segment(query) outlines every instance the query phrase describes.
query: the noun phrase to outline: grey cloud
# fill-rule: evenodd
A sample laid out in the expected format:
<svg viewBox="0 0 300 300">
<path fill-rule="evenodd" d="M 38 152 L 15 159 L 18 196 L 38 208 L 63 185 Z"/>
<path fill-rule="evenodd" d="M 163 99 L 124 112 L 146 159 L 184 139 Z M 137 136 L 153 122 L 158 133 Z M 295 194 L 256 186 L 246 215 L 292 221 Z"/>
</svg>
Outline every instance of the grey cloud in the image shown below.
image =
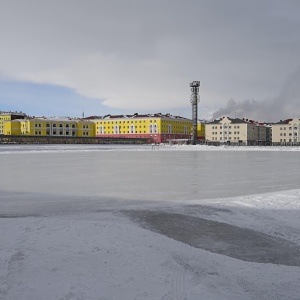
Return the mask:
<svg viewBox="0 0 300 300">
<path fill-rule="evenodd" d="M 231 99 L 227 102 L 226 106 L 221 108 L 212 115 L 214 119 L 224 116 L 235 116 L 248 118 L 253 119 L 260 121 L 275 122 L 284 119 L 296 117 L 300 117 L 300 67 L 288 77 L 280 92 L 278 96 L 260 102 L 253 100 L 236 101 Z"/>
<path fill-rule="evenodd" d="M 160 109 L 189 106 L 189 82 L 193 80 L 201 80 L 201 99 L 206 108 L 220 106 L 224 99 L 257 99 L 258 103 L 279 92 L 278 88 L 283 80 L 294 68 L 300 52 L 300 24 L 299 20 L 300 10 L 298 1 L 262 0 L 223 0 L 166 0 L 162 1 L 136 0 L 67 0 L 61 1 L 33 0 L 19 1 L 0 1 L 0 40 L 1 44 L 0 73 L 4 77 L 66 86 L 86 96 L 105 100 L 105 104 L 111 107 L 126 109 L 130 108 L 143 109 L 155 108 Z"/>
</svg>

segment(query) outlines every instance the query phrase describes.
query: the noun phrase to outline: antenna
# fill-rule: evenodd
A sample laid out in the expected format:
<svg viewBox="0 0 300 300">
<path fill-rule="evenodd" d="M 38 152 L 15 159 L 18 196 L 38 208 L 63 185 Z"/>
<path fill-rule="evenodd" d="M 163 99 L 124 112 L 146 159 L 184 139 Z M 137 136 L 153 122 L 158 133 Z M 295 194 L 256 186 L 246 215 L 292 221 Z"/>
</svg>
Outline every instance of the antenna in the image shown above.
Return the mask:
<svg viewBox="0 0 300 300">
<path fill-rule="evenodd" d="M 195 145 L 196 145 L 197 139 L 197 130 L 198 112 L 198 102 L 200 101 L 199 94 L 200 81 L 193 81 L 190 85 L 192 93 L 190 99 L 190 101 L 192 105 L 192 144 Z"/>
</svg>

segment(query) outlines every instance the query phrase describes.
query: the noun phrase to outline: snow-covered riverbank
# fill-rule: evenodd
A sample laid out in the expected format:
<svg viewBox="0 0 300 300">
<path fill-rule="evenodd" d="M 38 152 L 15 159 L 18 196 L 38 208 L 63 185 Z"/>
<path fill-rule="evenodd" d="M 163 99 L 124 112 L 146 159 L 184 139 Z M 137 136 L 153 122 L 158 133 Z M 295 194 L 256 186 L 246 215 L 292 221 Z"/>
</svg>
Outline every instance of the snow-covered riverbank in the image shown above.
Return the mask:
<svg viewBox="0 0 300 300">
<path fill-rule="evenodd" d="M 188 203 L 135 203 L 119 209 L 115 206 L 92 212 L 88 212 L 83 208 L 81 212 L 26 214 L 20 212 L 0 214 L 1 239 L 0 246 L 0 291 L 1 299 L 170 299 L 299 299 L 300 279 L 300 223 L 299 219 L 300 207 L 300 190 L 199 202 L 195 200 Z M 180 227 L 186 234 L 187 242 L 180 240 L 177 233 Z M 211 220 L 209 224 L 198 224 L 197 220 Z M 148 215 L 157 216 L 154 223 Z M 228 232 L 224 232 L 225 226 L 231 226 Z M 239 258 L 234 257 L 235 250 L 240 254 Z M 165 221 L 172 216 L 172 222 Z M 242 257 L 246 251 L 248 256 Z"/>
<path fill-rule="evenodd" d="M 254 147 L 243 147 L 245 151 L 230 151 L 236 148 L 211 148 L 222 151 L 206 151 L 206 146 L 160 146 L 159 151 L 141 147 L 105 147 L 61 145 L 52 147 L 28 146 L 0 147 L 0 300 L 99 299 L 104 300 L 160 299 L 164 300 L 179 299 L 211 299 L 216 300 L 231 299 L 299 299 L 300 289 L 300 192 L 299 179 L 300 173 L 298 153 L 294 151 L 253 151 Z"/>
</svg>

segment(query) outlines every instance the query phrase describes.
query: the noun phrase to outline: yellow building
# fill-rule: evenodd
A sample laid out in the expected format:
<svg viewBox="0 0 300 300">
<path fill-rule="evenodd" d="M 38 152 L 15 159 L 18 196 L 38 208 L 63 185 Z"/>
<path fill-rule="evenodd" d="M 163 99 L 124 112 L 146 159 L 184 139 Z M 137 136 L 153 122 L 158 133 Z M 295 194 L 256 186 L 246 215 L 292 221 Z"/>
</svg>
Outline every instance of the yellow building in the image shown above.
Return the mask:
<svg viewBox="0 0 300 300">
<path fill-rule="evenodd" d="M 191 139 L 192 120 L 177 116 L 173 116 L 169 114 L 164 115 L 159 113 L 155 114 L 146 114 L 140 115 L 136 113 L 132 115 L 109 115 L 102 117 L 93 116 L 85 119 L 95 122 L 96 129 L 96 137 L 109 137 L 132 138 L 147 138 L 153 142 L 161 143 L 173 139 Z"/>
<path fill-rule="evenodd" d="M 205 126 L 206 122 L 204 121 L 199 121 L 197 125 L 197 139 L 199 140 L 203 140 L 204 142 L 205 138 Z"/>
<path fill-rule="evenodd" d="M 3 134 L 4 134 L 4 123 L 8 121 L 12 121 L 18 119 L 24 119 L 26 116 L 26 114 L 21 112 L 1 112 L 0 110 L 0 135 Z M 11 128 L 10 131 L 12 130 Z"/>
<path fill-rule="evenodd" d="M 17 135 L 40 136 L 60 136 L 69 137 L 67 136 L 76 137 L 95 137 L 95 123 L 87 120 L 78 119 L 74 119 L 66 117 L 60 118 L 59 117 L 51 118 L 42 117 L 40 118 L 29 118 L 22 120 L 4 121 L 4 135 Z"/>
</svg>

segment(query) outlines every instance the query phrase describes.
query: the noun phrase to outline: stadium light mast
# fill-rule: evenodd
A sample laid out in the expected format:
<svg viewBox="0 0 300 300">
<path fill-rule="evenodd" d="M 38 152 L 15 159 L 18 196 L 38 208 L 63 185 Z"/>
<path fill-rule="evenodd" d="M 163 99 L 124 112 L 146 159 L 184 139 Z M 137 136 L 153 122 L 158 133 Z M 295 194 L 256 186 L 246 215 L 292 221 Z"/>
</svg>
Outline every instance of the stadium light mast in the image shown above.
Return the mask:
<svg viewBox="0 0 300 300">
<path fill-rule="evenodd" d="M 190 85 L 192 93 L 191 96 L 190 101 L 192 105 L 192 137 L 191 141 L 194 146 L 197 142 L 197 130 L 198 112 L 198 103 L 200 99 L 199 97 L 199 93 L 200 81 L 193 81 Z"/>
</svg>

